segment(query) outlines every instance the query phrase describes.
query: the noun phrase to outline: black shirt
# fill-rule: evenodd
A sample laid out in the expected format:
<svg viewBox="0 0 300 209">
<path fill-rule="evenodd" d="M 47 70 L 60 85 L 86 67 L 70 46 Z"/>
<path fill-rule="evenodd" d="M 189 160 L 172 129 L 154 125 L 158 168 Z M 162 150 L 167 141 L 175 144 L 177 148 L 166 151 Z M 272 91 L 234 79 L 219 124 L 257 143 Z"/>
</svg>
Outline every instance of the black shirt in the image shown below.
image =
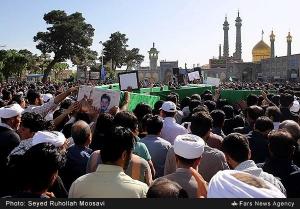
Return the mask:
<svg viewBox="0 0 300 209">
<path fill-rule="evenodd" d="M 262 134 L 256 131 L 251 131 L 247 136 L 249 142 L 249 146 L 251 151 L 251 159 L 256 163 L 263 163 L 269 156 L 268 141 L 267 136 L 265 136 Z"/>
</svg>

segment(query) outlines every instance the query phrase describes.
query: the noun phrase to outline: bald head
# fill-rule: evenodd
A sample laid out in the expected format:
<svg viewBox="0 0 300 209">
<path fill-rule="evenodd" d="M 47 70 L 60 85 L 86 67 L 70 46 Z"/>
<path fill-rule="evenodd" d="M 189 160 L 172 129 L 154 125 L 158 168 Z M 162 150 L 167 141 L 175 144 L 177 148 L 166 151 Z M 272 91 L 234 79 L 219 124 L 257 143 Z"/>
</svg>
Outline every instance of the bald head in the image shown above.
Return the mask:
<svg viewBox="0 0 300 209">
<path fill-rule="evenodd" d="M 280 122 L 279 129 L 283 129 L 289 132 L 292 136 L 295 141 L 298 141 L 300 138 L 300 128 L 299 124 L 292 120 L 286 120 L 281 123 Z"/>
<path fill-rule="evenodd" d="M 71 135 L 73 139 L 75 144 L 80 146 L 87 145 L 90 143 L 91 137 L 91 130 L 89 126 L 85 121 L 80 120 L 73 124 L 73 125 L 71 129 Z"/>
<path fill-rule="evenodd" d="M 147 194 L 147 198 L 188 198 L 188 195 L 186 191 L 177 183 L 173 181 L 163 178 L 159 178 L 150 186 L 148 191 Z"/>
</svg>

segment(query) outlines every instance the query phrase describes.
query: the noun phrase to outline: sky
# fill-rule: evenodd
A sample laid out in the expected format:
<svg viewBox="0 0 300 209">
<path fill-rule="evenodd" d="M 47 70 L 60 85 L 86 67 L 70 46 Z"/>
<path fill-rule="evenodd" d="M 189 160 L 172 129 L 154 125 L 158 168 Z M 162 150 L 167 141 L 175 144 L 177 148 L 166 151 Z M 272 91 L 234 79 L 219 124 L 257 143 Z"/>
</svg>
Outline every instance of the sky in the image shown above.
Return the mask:
<svg viewBox="0 0 300 209">
<path fill-rule="evenodd" d="M 186 62 L 189 68 L 196 64 L 203 65 L 208 63 L 210 58 L 219 56 L 219 44 L 223 44 L 223 22 L 227 14 L 229 25 L 229 52 L 231 56 L 235 50 L 235 20 L 239 9 L 242 20 L 242 57 L 244 61 L 252 61 L 252 47 L 263 38 L 260 31 L 264 30 L 264 41 L 270 46 L 269 36 L 273 28 L 275 36 L 275 56 L 285 56 L 287 52 L 286 36 L 290 30 L 293 39 L 292 46 L 292 54 L 300 54 L 300 29 L 299 25 L 300 15 L 300 0 L 194 0 L 0 0 L 0 45 L 6 45 L 5 49 L 27 49 L 35 53 L 40 54 L 33 39 L 37 32 L 46 31 L 47 25 L 43 19 L 43 15 L 53 10 L 63 10 L 69 14 L 76 12 L 81 12 L 86 21 L 94 27 L 95 31 L 92 48 L 100 54 L 102 49 L 99 42 L 108 40 L 110 34 L 119 31 L 127 35 L 129 48 L 135 47 L 140 49 L 140 53 L 146 57 L 141 66 L 149 66 L 148 52 L 154 41 L 159 53 L 159 60 L 179 61 L 179 67 L 184 67 Z"/>
</svg>

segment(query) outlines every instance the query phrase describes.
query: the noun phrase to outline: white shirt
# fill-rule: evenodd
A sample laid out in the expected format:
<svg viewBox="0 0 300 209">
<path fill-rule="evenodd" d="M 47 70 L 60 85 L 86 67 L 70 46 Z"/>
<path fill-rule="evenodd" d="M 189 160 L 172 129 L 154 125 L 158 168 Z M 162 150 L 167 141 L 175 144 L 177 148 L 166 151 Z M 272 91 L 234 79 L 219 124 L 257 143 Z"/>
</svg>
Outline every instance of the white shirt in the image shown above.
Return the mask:
<svg viewBox="0 0 300 209">
<path fill-rule="evenodd" d="M 44 118 L 50 111 L 55 109 L 57 106 L 58 105 L 54 103 L 54 98 L 51 98 L 49 102 L 45 103 L 44 104 L 40 106 L 34 105 L 30 105 L 25 109 L 23 113 L 28 112 L 34 112 L 39 114 Z"/>
<path fill-rule="evenodd" d="M 179 135 L 187 134 L 188 132 L 189 131 L 182 126 L 178 124 L 177 124 L 175 119 L 171 117 L 166 117 L 165 119 L 164 117 L 163 127 L 161 133 L 161 137 L 166 140 L 170 142 L 173 146 L 175 138 Z"/>
</svg>

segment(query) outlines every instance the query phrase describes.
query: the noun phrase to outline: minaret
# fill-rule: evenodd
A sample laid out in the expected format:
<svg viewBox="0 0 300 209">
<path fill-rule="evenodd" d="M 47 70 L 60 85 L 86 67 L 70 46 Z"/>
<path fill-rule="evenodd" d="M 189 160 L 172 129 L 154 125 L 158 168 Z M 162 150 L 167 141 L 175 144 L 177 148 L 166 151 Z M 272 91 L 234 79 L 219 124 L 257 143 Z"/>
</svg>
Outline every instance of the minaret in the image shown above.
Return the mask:
<svg viewBox="0 0 300 209">
<path fill-rule="evenodd" d="M 223 51 L 223 55 L 226 60 L 229 56 L 229 46 L 228 35 L 229 25 L 227 20 L 227 16 L 226 15 L 225 20 L 223 26 L 224 34 L 224 38 Z"/>
<path fill-rule="evenodd" d="M 219 46 L 219 61 L 221 58 L 221 52 L 222 54 L 221 43 Z"/>
<path fill-rule="evenodd" d="M 238 12 L 238 16 L 235 21 L 236 22 L 235 27 L 236 25 L 236 48 L 235 55 L 237 59 L 241 60 L 242 58 L 242 49 L 241 36 L 241 32 L 242 20 L 239 15 L 239 10 Z"/>
<path fill-rule="evenodd" d="M 274 58 L 275 56 L 274 41 L 275 43 L 275 36 L 273 32 L 273 29 L 270 36 L 271 50 L 271 58 Z"/>
<path fill-rule="evenodd" d="M 159 53 L 155 47 L 155 43 L 153 41 L 153 46 L 150 50 L 149 52 L 148 50 L 149 55 L 150 65 L 150 70 L 157 70 L 158 52 Z"/>
<path fill-rule="evenodd" d="M 290 33 L 289 31 L 287 38 L 287 56 L 290 56 L 291 54 L 291 49 L 292 35 L 291 37 Z"/>
</svg>

